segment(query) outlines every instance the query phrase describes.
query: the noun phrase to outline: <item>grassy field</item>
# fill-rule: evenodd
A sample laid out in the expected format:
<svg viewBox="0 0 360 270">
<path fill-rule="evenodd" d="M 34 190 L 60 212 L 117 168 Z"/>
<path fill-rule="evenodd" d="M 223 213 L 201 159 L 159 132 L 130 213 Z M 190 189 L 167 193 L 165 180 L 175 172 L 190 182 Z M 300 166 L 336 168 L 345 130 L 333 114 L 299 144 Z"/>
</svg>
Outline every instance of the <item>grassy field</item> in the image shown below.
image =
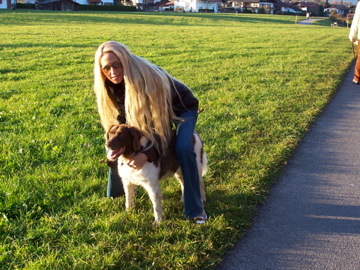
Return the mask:
<svg viewBox="0 0 360 270">
<path fill-rule="evenodd" d="M 342 27 L 332 28 L 327 21 L 311 26 L 297 25 L 293 16 L 226 14 L 97 13 L 83 12 L 76 13 L 19 11 L 0 11 L 0 262 L 0 269 L 212 269 L 220 262 L 223 255 L 248 228 L 258 205 L 264 202 L 269 188 L 275 181 L 301 138 L 336 91 L 352 61 L 351 46 L 347 38 L 349 29 Z M 205 206 L 210 218 L 206 226 L 199 227 L 183 219 L 183 207 L 180 201 L 180 187 L 172 178 L 162 182 L 165 220 L 159 228 L 153 229 L 151 204 L 145 192 L 138 188 L 135 211 L 124 212 L 124 198 L 116 199 L 105 198 L 107 167 L 99 161 L 105 157 L 103 133 L 99 121 L 92 85 L 93 56 L 98 45 L 107 40 L 117 40 L 129 46 L 133 52 L 159 65 L 193 89 L 204 111 L 199 117 L 197 129 L 203 139 L 208 155 L 210 171 L 205 180 L 208 200 Z"/>
</svg>

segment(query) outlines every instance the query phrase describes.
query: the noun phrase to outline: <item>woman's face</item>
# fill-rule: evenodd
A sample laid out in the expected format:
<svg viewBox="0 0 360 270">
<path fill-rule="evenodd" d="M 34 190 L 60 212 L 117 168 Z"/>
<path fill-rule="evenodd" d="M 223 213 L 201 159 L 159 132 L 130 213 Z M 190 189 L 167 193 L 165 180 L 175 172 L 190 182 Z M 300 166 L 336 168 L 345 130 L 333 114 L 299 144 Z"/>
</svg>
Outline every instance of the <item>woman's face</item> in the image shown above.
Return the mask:
<svg viewBox="0 0 360 270">
<path fill-rule="evenodd" d="M 103 73 L 107 78 L 109 80 L 113 83 L 116 84 L 120 84 L 123 80 L 124 73 L 123 72 L 123 68 L 122 64 L 117 56 L 112 52 L 107 52 L 102 55 L 102 56 L 100 60 L 101 69 Z"/>
</svg>

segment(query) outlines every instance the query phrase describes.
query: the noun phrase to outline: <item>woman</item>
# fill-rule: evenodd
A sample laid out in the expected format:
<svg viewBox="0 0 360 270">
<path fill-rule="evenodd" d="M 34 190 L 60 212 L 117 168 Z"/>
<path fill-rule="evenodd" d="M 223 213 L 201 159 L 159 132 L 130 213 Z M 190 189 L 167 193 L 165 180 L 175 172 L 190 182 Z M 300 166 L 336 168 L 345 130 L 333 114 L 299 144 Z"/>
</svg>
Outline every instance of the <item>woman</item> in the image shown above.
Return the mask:
<svg viewBox="0 0 360 270">
<path fill-rule="evenodd" d="M 360 2 L 358 2 L 356 6 L 355 14 L 353 18 L 350 30 L 349 37 L 350 41 L 354 44 L 358 44 L 358 56 L 356 62 L 354 74 L 353 83 L 358 84 L 360 83 L 360 58 L 359 60 L 360 47 L 358 43 L 358 41 L 360 38 L 359 23 L 360 25 Z"/>
<path fill-rule="evenodd" d="M 155 154 L 160 154 L 166 152 L 170 136 L 172 126 L 175 125 L 177 129 L 176 154 L 183 174 L 184 182 L 184 198 L 185 218 L 194 220 L 198 224 L 202 224 L 207 220 L 207 216 L 203 208 L 201 200 L 197 167 L 192 141 L 198 114 L 198 101 L 194 96 L 190 89 L 157 66 L 142 58 L 131 53 L 126 46 L 114 41 L 108 41 L 99 46 L 95 54 L 94 75 L 94 85 L 101 122 L 105 132 L 114 124 L 124 123 L 139 128 L 155 146 L 143 152 L 138 153 L 127 165 L 138 171 Z M 107 196 L 115 197 L 123 194 L 122 183 L 114 166 L 109 173 Z"/>
</svg>

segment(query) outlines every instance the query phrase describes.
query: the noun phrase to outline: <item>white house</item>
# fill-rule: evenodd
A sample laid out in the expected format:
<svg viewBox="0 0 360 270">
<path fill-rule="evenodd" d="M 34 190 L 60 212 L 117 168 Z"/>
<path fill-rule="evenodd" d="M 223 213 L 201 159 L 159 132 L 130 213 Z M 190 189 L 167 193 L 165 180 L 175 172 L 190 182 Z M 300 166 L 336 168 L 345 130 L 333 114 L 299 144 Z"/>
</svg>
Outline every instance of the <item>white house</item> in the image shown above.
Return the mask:
<svg viewBox="0 0 360 270">
<path fill-rule="evenodd" d="M 259 0 L 234 0 L 232 1 L 228 1 L 231 3 L 232 7 L 236 9 L 236 10 L 240 10 L 241 12 L 245 10 L 245 9 L 254 10 L 259 8 Z"/>
<path fill-rule="evenodd" d="M 265 11 L 265 13 L 269 14 L 273 14 L 274 12 L 274 3 L 269 1 L 270 2 L 263 1 L 265 2 L 259 2 L 258 5 L 259 3 L 259 8 L 263 8 Z M 258 8 L 256 12 L 258 13 Z"/>
<path fill-rule="evenodd" d="M 263 9 L 264 12 L 268 14 L 272 14 L 280 12 L 283 13 L 300 13 L 302 12 L 298 7 L 294 6 L 289 6 L 291 5 L 285 3 L 280 0 L 232 0 L 232 2 L 229 1 L 234 9 L 242 12 L 246 10 L 250 10 L 250 11 L 255 13 L 259 13 L 260 9 Z"/>
<path fill-rule="evenodd" d="M 15 9 L 17 1 L 15 0 L 0 0 L 0 9 Z"/>
<path fill-rule="evenodd" d="M 265 13 L 272 14 L 274 10 L 274 3 L 271 1 L 250 0 L 232 0 L 234 1 L 230 2 L 232 5 L 232 7 L 241 12 L 246 11 L 244 10 L 249 10 L 253 12 L 258 13 L 260 8 L 263 8 L 265 11 Z"/>
<path fill-rule="evenodd" d="M 342 16 L 346 16 L 346 13 L 347 15 L 350 11 L 350 8 L 347 7 L 343 5 L 331 5 L 324 8 L 324 13 L 329 14 L 331 14 L 332 11 L 336 12 L 337 14 L 341 14 Z"/>
<path fill-rule="evenodd" d="M 180 12 L 184 11 L 187 12 L 198 12 L 202 10 L 214 10 L 215 13 L 217 13 L 221 4 L 221 0 L 175 0 L 174 3 L 174 10 Z"/>
<path fill-rule="evenodd" d="M 133 1 L 139 10 L 144 11 L 161 11 L 174 10 L 174 1 L 160 0 L 133 0 Z"/>
<path fill-rule="evenodd" d="M 288 13 L 301 14 L 302 12 L 302 10 L 298 9 L 300 8 L 289 6 L 290 5 L 285 5 L 281 7 L 281 12 L 284 13 Z"/>
</svg>

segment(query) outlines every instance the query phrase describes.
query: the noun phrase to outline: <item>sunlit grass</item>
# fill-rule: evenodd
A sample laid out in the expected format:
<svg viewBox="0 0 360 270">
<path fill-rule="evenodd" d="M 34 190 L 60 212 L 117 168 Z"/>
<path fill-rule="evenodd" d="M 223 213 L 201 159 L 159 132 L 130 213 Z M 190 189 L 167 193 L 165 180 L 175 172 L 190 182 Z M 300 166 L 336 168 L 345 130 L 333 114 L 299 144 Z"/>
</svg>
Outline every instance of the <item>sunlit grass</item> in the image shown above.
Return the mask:
<svg viewBox="0 0 360 270">
<path fill-rule="evenodd" d="M 213 268 L 220 260 L 222 255 L 249 226 L 257 205 L 263 202 L 270 185 L 276 181 L 279 172 L 301 138 L 337 89 L 352 59 L 351 50 L 346 39 L 348 28 L 295 25 L 293 16 L 226 14 L 128 13 L 75 13 L 24 11 L 1 11 L 0 44 L 0 240 L 0 264 L 6 269 L 204 269 Z M 124 212 L 124 198 L 113 200 L 105 197 L 107 166 L 98 162 L 105 156 L 103 132 L 100 126 L 92 86 L 93 56 L 98 45 L 109 39 L 125 43 L 135 53 L 159 65 L 193 89 L 204 111 L 199 117 L 197 129 L 204 141 L 209 160 L 210 171 L 205 180 L 208 200 L 206 207 L 210 220 L 206 226 L 196 227 L 183 219 L 183 207 L 180 201 L 180 189 L 176 181 L 170 179 L 163 182 L 165 220 L 159 229 L 153 230 L 151 204 L 144 190 L 138 188 L 135 211 Z"/>
</svg>

